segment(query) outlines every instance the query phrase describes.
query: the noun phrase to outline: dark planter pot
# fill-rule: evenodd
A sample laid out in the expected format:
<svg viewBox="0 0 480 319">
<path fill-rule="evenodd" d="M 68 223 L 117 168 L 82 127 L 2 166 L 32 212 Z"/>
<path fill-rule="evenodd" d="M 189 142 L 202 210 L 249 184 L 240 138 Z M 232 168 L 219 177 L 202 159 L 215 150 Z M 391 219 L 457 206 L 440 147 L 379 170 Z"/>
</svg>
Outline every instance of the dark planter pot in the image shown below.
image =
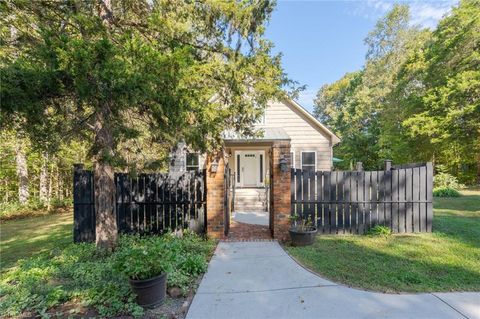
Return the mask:
<svg viewBox="0 0 480 319">
<path fill-rule="evenodd" d="M 153 307 L 161 304 L 164 300 L 166 295 L 167 277 L 167 273 L 162 273 L 162 274 L 153 278 L 148 279 L 144 280 L 139 280 L 129 279 L 129 282 L 132 288 L 136 295 L 136 300 L 139 305 L 143 307 Z"/>
<path fill-rule="evenodd" d="M 313 244 L 317 231 L 315 227 L 314 229 L 313 229 L 309 231 L 302 231 L 302 232 L 292 229 L 289 230 L 290 236 L 292 241 L 292 245 L 297 246 L 305 246 Z"/>
</svg>

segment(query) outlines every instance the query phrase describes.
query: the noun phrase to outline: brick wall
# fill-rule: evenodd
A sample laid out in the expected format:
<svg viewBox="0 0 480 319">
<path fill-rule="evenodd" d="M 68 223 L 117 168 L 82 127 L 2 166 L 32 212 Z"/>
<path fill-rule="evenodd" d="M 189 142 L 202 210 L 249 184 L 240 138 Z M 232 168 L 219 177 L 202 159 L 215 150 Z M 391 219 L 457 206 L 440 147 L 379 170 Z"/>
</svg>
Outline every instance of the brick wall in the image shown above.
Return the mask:
<svg viewBox="0 0 480 319">
<path fill-rule="evenodd" d="M 290 220 L 289 219 L 291 208 L 291 196 L 290 183 L 291 179 L 290 166 L 290 143 L 275 143 L 272 148 L 272 163 L 273 179 L 271 196 L 273 196 L 272 210 L 273 212 L 273 227 L 272 231 L 274 239 L 283 240 L 287 240 L 289 237 Z M 280 168 L 280 160 L 283 156 L 286 159 L 288 168 L 286 172 L 282 172 Z"/>
<path fill-rule="evenodd" d="M 206 177 L 207 199 L 206 208 L 207 206 L 207 236 L 214 238 L 224 238 L 224 214 L 223 210 L 224 194 L 224 177 L 225 163 L 223 153 L 220 153 L 216 155 L 209 155 L 206 160 Z M 211 164 L 214 158 L 216 158 L 218 162 L 218 169 L 216 173 L 211 173 Z"/>
</svg>

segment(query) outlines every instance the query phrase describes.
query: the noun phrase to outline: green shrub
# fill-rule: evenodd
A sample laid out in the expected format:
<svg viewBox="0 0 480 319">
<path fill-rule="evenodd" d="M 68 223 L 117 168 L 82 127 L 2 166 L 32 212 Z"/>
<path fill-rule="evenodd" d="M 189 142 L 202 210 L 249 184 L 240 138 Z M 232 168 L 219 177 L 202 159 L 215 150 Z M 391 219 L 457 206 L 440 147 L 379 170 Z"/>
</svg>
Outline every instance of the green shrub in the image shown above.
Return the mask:
<svg viewBox="0 0 480 319">
<path fill-rule="evenodd" d="M 47 209 L 47 203 L 43 202 L 37 197 L 33 197 L 25 204 L 21 204 L 17 202 L 8 203 L 4 203 L 0 204 L 0 220 L 8 220 L 19 219 L 34 216 L 41 216 L 45 215 L 58 213 L 65 212 L 67 208 L 72 206 L 72 198 L 61 199 L 57 198 L 52 198 L 50 205 L 50 209 Z"/>
<path fill-rule="evenodd" d="M 114 257 L 115 261 L 114 265 L 115 269 L 132 279 L 141 280 L 152 278 L 166 272 L 170 272 L 171 262 L 170 252 L 166 246 L 166 242 L 157 236 L 145 237 L 141 238 L 138 236 L 124 236 L 120 238 L 119 246 Z"/>
<path fill-rule="evenodd" d="M 181 239 L 169 234 L 162 236 L 143 237 L 135 236 L 121 236 L 118 249 L 112 254 L 107 255 L 98 253 L 93 244 L 72 244 L 63 249 L 55 249 L 18 262 L 17 267 L 3 274 L 0 283 L 0 314 L 7 316 L 16 317 L 27 311 L 36 314 L 44 314 L 68 301 L 97 310 L 100 317 L 108 317 L 125 315 L 140 316 L 144 310 L 136 304 L 128 282 L 128 277 L 132 273 L 139 277 L 148 276 L 159 269 L 170 270 L 167 283 L 169 287 L 175 286 L 186 290 L 201 272 L 206 270 L 208 257 L 212 253 L 215 243 L 204 239 L 187 231 Z M 162 266 L 151 266 L 154 261 Z M 120 267 L 124 267 L 129 270 L 121 270 Z"/>
<path fill-rule="evenodd" d="M 52 207 L 52 208 L 56 209 L 57 208 L 67 207 L 72 205 L 72 199 L 70 198 L 66 198 L 62 199 L 55 197 L 57 198 L 53 198 L 50 203 Z"/>
<path fill-rule="evenodd" d="M 460 184 L 455 176 L 452 175 L 444 172 L 439 172 L 441 173 L 437 173 L 434 177 L 434 188 L 450 188 L 456 190 L 458 190 L 464 187 L 464 185 Z"/>
<path fill-rule="evenodd" d="M 438 187 L 433 189 L 433 196 L 436 197 L 459 197 L 461 196 L 459 192 L 455 189 L 450 187 Z"/>
<path fill-rule="evenodd" d="M 377 225 L 373 227 L 368 230 L 367 235 L 374 236 L 387 236 L 391 235 L 392 232 L 390 228 L 385 226 Z"/>
</svg>

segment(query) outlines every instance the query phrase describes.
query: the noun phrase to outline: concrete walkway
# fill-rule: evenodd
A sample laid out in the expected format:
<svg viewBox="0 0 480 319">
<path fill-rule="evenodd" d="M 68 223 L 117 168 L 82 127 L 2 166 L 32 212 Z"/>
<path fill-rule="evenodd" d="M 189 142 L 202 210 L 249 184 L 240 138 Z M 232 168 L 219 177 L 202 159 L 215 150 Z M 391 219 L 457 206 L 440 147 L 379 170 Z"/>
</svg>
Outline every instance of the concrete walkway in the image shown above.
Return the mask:
<svg viewBox="0 0 480 319">
<path fill-rule="evenodd" d="M 266 226 L 270 225 L 269 224 L 269 213 L 265 211 L 246 212 L 240 211 L 235 211 L 237 212 L 233 212 L 232 216 L 233 220 L 243 223 L 250 224 Z"/>
<path fill-rule="evenodd" d="M 349 288 L 324 279 L 304 269 L 288 256 L 277 242 L 221 242 L 218 246 L 187 314 L 187 319 L 206 318 L 398 318 L 459 318 L 480 319 L 480 293 L 390 294 L 375 293 Z"/>
</svg>

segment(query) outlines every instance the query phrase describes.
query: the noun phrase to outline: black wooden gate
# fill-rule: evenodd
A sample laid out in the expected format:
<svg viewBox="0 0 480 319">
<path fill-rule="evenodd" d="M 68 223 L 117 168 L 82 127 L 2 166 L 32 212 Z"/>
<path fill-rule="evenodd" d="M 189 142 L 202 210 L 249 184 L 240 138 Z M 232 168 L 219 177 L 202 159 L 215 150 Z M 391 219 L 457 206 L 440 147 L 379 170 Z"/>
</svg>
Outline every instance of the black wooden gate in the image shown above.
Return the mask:
<svg viewBox="0 0 480 319">
<path fill-rule="evenodd" d="M 225 166 L 224 177 L 224 194 L 223 198 L 224 218 L 224 232 L 225 236 L 228 236 L 230 227 L 230 223 L 231 201 L 231 197 L 230 188 L 231 178 L 230 174 L 231 174 L 228 164 Z"/>
<path fill-rule="evenodd" d="M 141 174 L 134 177 L 124 173 L 115 173 L 116 195 L 116 212 L 118 231 L 124 233 L 157 234 L 170 230 L 174 230 L 190 228 L 198 232 L 204 232 L 206 224 L 206 204 L 205 171 L 190 171 L 190 172 L 171 174 Z M 74 174 L 74 242 L 89 242 L 95 240 L 95 214 L 94 199 L 93 176 L 92 172 L 79 169 L 75 169 Z"/>
</svg>

